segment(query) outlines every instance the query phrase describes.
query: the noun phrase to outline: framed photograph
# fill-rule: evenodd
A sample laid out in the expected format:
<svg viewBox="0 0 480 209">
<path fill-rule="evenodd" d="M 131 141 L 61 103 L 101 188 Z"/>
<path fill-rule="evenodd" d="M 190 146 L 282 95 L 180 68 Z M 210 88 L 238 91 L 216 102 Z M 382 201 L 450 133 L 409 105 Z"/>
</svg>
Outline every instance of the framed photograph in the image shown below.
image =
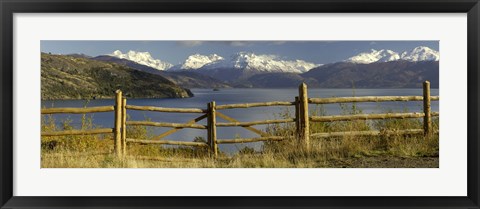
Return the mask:
<svg viewBox="0 0 480 209">
<path fill-rule="evenodd" d="M 5 1 L 0 2 L 2 20 L 1 47 L 1 133 L 0 154 L 1 208 L 139 208 L 305 208 L 309 207 L 324 208 L 479 208 L 478 127 L 479 0 L 455 1 L 299 1 L 177 1 Z"/>
</svg>

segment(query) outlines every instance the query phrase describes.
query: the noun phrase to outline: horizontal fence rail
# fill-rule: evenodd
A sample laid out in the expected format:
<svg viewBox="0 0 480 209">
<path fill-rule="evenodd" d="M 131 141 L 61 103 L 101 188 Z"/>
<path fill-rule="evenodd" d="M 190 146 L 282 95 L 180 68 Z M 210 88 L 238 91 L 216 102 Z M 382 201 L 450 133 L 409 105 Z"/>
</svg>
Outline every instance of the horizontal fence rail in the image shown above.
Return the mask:
<svg viewBox="0 0 480 209">
<path fill-rule="evenodd" d="M 265 141 L 279 141 L 288 139 L 288 137 L 278 136 L 269 136 L 267 137 L 248 138 L 226 139 L 221 139 L 217 140 L 217 143 L 220 144 L 225 144 L 242 143 L 258 142 Z"/>
<path fill-rule="evenodd" d="M 106 134 L 113 133 L 114 131 L 114 129 L 110 128 L 104 128 L 100 129 L 82 130 L 69 130 L 50 132 L 43 132 L 42 131 L 41 136 L 56 136 L 75 135 L 83 135 L 102 134 Z"/>
<path fill-rule="evenodd" d="M 204 147 L 209 145 L 207 143 L 199 142 L 177 141 L 167 140 L 143 140 L 133 139 L 127 138 L 126 141 L 130 143 L 149 144 L 156 144 L 175 145 L 194 146 L 199 146 Z"/>
<path fill-rule="evenodd" d="M 317 133 L 311 134 L 312 137 L 325 138 L 335 137 L 354 136 L 369 136 L 390 135 L 398 135 L 419 134 L 423 134 L 425 130 L 421 129 L 409 129 L 405 130 L 396 130 L 376 131 L 361 131 L 343 132 L 339 132 L 321 133 Z"/>
<path fill-rule="evenodd" d="M 243 108 L 259 107 L 276 106 L 288 106 L 295 105 L 295 102 L 277 101 L 272 101 L 274 102 L 269 102 L 253 103 L 235 104 L 220 105 L 216 106 L 216 109 L 219 110 L 224 109 Z"/>
<path fill-rule="evenodd" d="M 130 105 L 126 105 L 126 109 L 135 110 L 147 111 L 164 112 L 184 113 L 206 113 L 207 111 L 202 109 L 194 108 L 167 108 L 163 107 L 145 106 L 140 106 Z"/>
<path fill-rule="evenodd" d="M 364 96 L 362 97 L 343 97 L 321 98 L 310 98 L 309 97 L 308 102 L 312 104 L 323 104 L 342 103 L 363 102 L 384 102 L 405 101 L 423 101 L 423 96 Z M 430 97 L 432 101 L 439 100 L 439 96 L 433 96 L 431 97 Z"/>
<path fill-rule="evenodd" d="M 203 125 L 195 124 L 191 124 L 173 123 L 156 122 L 146 121 L 128 121 L 127 120 L 126 125 L 143 126 L 148 126 L 163 127 L 182 128 L 186 128 L 203 129 L 207 129 L 207 127 Z"/>
<path fill-rule="evenodd" d="M 101 106 L 97 107 L 93 107 L 73 108 L 42 108 L 41 110 L 41 114 L 83 114 L 88 113 L 105 112 L 109 112 L 114 111 L 114 106 Z"/>
<path fill-rule="evenodd" d="M 122 95 L 121 91 L 116 91 L 115 106 L 107 106 L 76 108 L 41 108 L 41 114 L 80 114 L 100 112 L 114 112 L 114 128 L 105 128 L 85 130 L 69 130 L 46 132 L 42 132 L 41 136 L 87 135 L 92 134 L 106 134 L 113 133 L 114 149 L 116 155 L 121 157 L 126 155 L 128 143 L 188 146 L 206 147 L 212 157 L 217 157 L 218 144 L 227 144 L 290 140 L 300 140 L 299 145 L 309 150 L 310 138 L 321 138 L 355 136 L 410 135 L 424 134 L 426 136 L 439 131 L 432 129 L 432 117 L 439 117 L 439 112 L 431 112 L 431 101 L 438 101 L 440 96 L 430 96 L 430 84 L 427 80 L 423 85 L 423 96 L 373 96 L 351 97 L 309 98 L 307 92 L 307 87 L 304 83 L 300 85 L 298 95 L 294 102 L 284 101 L 216 105 L 214 101 L 209 102 L 206 109 L 194 108 L 175 108 L 148 106 L 127 105 L 127 101 Z M 423 101 L 423 112 L 357 114 L 347 115 L 309 116 L 309 104 L 324 104 L 366 102 L 393 102 L 396 101 Z M 423 129 L 389 130 L 352 131 L 317 133 L 310 133 L 310 122 L 326 122 L 368 120 L 401 119 L 408 119 L 423 118 Z M 295 117 L 271 120 L 247 121 L 239 121 L 218 111 L 220 110 L 259 107 L 269 107 L 272 106 L 295 106 Z M 127 110 L 148 111 L 174 113 L 199 113 L 203 114 L 183 123 L 176 123 L 145 121 L 127 121 Z M 127 126 L 142 126 L 165 127 L 171 129 L 149 140 L 127 138 Z M 201 142 L 165 140 L 164 137 L 186 128 L 207 130 L 207 142 Z M 259 135 L 259 137 L 249 138 L 217 139 L 217 127 L 241 127 Z M 295 132 L 293 136 L 273 136 L 265 131 L 252 127 L 258 125 L 280 124 L 283 123 L 295 123 Z M 207 125 L 196 124 L 203 119 L 207 119 Z M 217 122 L 217 117 L 226 121 L 228 122 Z"/>
<path fill-rule="evenodd" d="M 95 107 L 88 107 L 74 108 L 70 107 L 60 108 L 41 108 L 41 114 L 85 114 L 90 113 L 107 112 L 111 112 L 115 110 L 115 106 L 99 106 Z M 41 136 L 47 137 L 48 136 L 57 136 L 80 135 L 86 135 L 105 134 L 109 134 L 114 133 L 115 129 L 111 128 L 99 128 L 101 129 L 78 130 L 69 130 L 55 131 L 41 132 Z"/>
<path fill-rule="evenodd" d="M 295 118 L 290 118 L 286 119 L 270 120 L 259 121 L 241 122 L 220 123 L 215 124 L 220 127 L 237 126 L 249 126 L 258 125 L 273 124 L 284 123 L 295 122 Z"/>
<path fill-rule="evenodd" d="M 349 115 L 345 115 L 323 116 L 312 116 L 311 115 L 310 120 L 314 122 L 325 122 L 344 121 L 365 120 L 386 119 L 397 119 L 416 118 L 420 118 L 424 117 L 425 113 L 386 113 L 384 114 L 365 114 Z"/>
</svg>

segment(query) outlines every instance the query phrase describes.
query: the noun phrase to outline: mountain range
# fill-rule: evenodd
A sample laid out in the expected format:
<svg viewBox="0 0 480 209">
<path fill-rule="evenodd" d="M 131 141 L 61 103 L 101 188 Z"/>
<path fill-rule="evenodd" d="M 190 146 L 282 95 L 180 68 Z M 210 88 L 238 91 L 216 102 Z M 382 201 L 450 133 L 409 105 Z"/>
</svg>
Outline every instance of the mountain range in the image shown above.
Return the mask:
<svg viewBox="0 0 480 209">
<path fill-rule="evenodd" d="M 440 55 L 439 57 L 439 52 L 424 46 L 419 46 L 410 51 L 405 51 L 401 53 L 395 52 L 391 50 L 384 49 L 380 50 L 371 49 L 371 52 L 364 52 L 357 55 L 350 57 L 344 61 L 354 63 L 367 64 L 377 62 L 387 62 L 401 60 L 405 60 L 414 62 L 423 61 L 439 61 Z"/>
<path fill-rule="evenodd" d="M 163 71 L 195 70 L 209 70 L 222 68 L 223 69 L 240 69 L 248 71 L 269 72 L 279 72 L 302 73 L 320 65 L 302 60 L 284 60 L 275 55 L 269 55 L 263 54 L 259 55 L 247 52 L 239 52 L 234 54 L 227 58 L 227 59 L 216 54 L 205 55 L 197 54 L 190 55 L 184 62 L 174 65 L 168 62 L 153 58 L 149 52 L 142 52 L 130 51 L 125 54 L 118 50 L 117 50 L 112 53 L 104 56 L 116 57 L 116 58 L 128 60 Z"/>
<path fill-rule="evenodd" d="M 358 88 L 380 87 L 391 88 L 399 88 L 416 87 L 420 84 L 419 79 L 431 80 L 433 87 L 438 81 L 438 70 L 439 52 L 424 46 L 419 46 L 409 51 L 397 52 L 387 49 L 375 49 L 355 55 L 339 62 L 326 64 L 318 64 L 301 60 L 285 60 L 278 56 L 265 54 L 257 54 L 246 52 L 239 52 L 225 58 L 217 54 L 204 55 L 194 54 L 188 57 L 185 61 L 175 65 L 159 60 L 150 61 L 147 63 L 165 63 L 171 68 L 163 68 L 162 72 L 170 72 L 203 75 L 214 80 L 233 87 L 250 88 L 286 88 L 295 87 L 302 82 L 306 82 L 312 87 L 339 88 L 352 86 L 356 81 Z M 138 52 L 130 51 L 128 59 L 136 63 L 136 59 L 145 62 L 146 52 Z M 194 87 L 202 87 L 200 83 Z M 139 67 L 128 65 L 134 68 L 139 69 Z M 117 51 L 111 54 L 119 54 Z M 187 84 L 178 83 L 182 86 Z"/>
<path fill-rule="evenodd" d="M 186 60 L 176 65 L 170 63 L 159 59 L 154 59 L 149 52 L 142 52 L 130 51 L 126 53 L 122 53 L 119 49 L 105 56 L 115 57 L 121 59 L 129 60 L 139 64 L 144 65 L 162 71 L 198 70 L 227 69 L 239 69 L 249 71 L 255 71 L 267 73 L 277 72 L 294 73 L 303 73 L 322 65 L 300 60 L 285 60 L 276 55 L 262 54 L 257 54 L 246 52 L 239 52 L 234 54 L 227 58 L 214 54 L 207 55 L 195 54 L 188 56 Z M 410 51 L 398 52 L 386 49 L 379 49 L 381 50 L 371 49 L 370 51 L 360 53 L 344 60 L 344 62 L 348 62 L 360 64 L 368 64 L 376 62 L 385 62 L 401 60 L 405 60 L 414 62 L 425 61 L 439 61 L 439 52 L 428 47 L 423 46 L 419 46 Z M 80 54 L 74 54 L 77 56 L 87 56 Z"/>
<path fill-rule="evenodd" d="M 363 52 L 339 62 L 324 64 L 319 64 L 301 60 L 286 60 L 276 55 L 258 54 L 247 52 L 239 52 L 226 57 L 215 54 L 204 55 L 194 54 L 187 57 L 184 61 L 174 65 L 168 62 L 153 58 L 149 52 L 142 52 L 130 51 L 126 53 L 117 50 L 110 54 L 93 57 L 82 54 L 60 55 L 53 55 L 42 53 L 42 98 L 54 99 L 61 98 L 106 97 L 119 86 L 126 90 L 133 97 L 184 97 L 193 96 L 188 88 L 294 88 L 304 81 L 312 88 L 419 88 L 424 80 L 430 80 L 432 88 L 438 88 L 439 72 L 439 52 L 427 47 L 419 46 L 410 51 L 400 52 L 384 49 Z M 129 84 L 122 82 L 119 76 L 133 83 Z"/>
</svg>

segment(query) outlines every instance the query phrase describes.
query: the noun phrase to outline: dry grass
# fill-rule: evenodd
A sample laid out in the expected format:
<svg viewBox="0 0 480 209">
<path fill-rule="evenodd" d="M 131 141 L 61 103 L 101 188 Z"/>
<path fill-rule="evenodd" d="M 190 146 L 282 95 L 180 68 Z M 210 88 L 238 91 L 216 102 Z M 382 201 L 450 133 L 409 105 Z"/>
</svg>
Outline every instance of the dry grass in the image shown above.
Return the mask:
<svg viewBox="0 0 480 209">
<path fill-rule="evenodd" d="M 310 168 L 333 167 L 438 167 L 439 143 L 438 133 L 429 138 L 419 135 L 402 136 L 398 135 L 383 135 L 376 137 L 342 137 L 323 139 L 311 139 L 311 149 L 307 151 L 301 147 L 295 137 L 279 142 L 265 142 L 261 151 L 255 151 L 247 146 L 231 157 L 222 152 L 217 160 L 210 158 L 205 148 L 191 148 L 193 147 L 128 144 L 128 155 L 122 159 L 117 159 L 111 154 L 113 150 L 113 141 L 111 135 L 52 137 L 42 137 L 42 158 L 41 162 L 43 168 Z M 389 120 L 316 123 L 312 123 L 310 129 L 312 133 L 323 132 L 414 129 L 422 128 L 422 121 L 417 119 L 387 119 Z M 267 127 L 266 131 L 274 135 L 292 136 L 295 132 L 294 124 L 275 124 Z M 52 117 L 44 116 L 42 123 L 42 131 L 67 130 L 72 128 L 69 120 L 64 121 L 60 127 L 56 126 Z M 151 131 L 145 127 L 132 126 L 127 129 L 128 138 L 151 139 Z M 354 105 L 341 105 L 342 114 L 357 114 L 363 112 Z M 82 117 L 82 129 L 94 128 L 91 118 Z M 326 113 L 322 106 L 318 106 L 310 114 L 315 115 L 325 115 Z M 286 112 L 275 117 L 290 117 L 292 113 Z M 434 128 L 438 131 L 438 118 L 434 118 Z M 205 140 L 198 137 L 193 141 L 200 141 Z"/>
</svg>

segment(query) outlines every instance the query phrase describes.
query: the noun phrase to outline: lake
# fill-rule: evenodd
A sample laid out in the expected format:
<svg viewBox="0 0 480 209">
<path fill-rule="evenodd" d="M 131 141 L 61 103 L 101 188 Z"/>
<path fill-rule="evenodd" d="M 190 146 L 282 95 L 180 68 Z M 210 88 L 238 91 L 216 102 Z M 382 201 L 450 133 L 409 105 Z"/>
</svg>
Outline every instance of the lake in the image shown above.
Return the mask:
<svg viewBox="0 0 480 209">
<path fill-rule="evenodd" d="M 220 89 L 220 91 L 212 91 L 212 89 L 191 89 L 195 96 L 191 98 L 165 99 L 127 99 L 127 105 L 170 107 L 199 108 L 206 109 L 209 102 L 216 101 L 216 105 L 243 103 L 275 101 L 293 101 L 298 94 L 298 89 Z M 334 97 L 357 96 L 422 96 L 423 89 L 308 89 L 308 97 Z M 288 111 L 294 116 L 294 111 L 293 107 L 278 106 L 280 107 L 265 107 L 219 110 L 221 112 L 240 121 L 250 121 L 272 119 L 280 119 L 279 115 Z M 145 111 L 126 110 L 130 120 L 142 120 L 149 119 L 156 122 L 184 123 L 201 115 L 200 114 L 190 113 L 164 113 Z M 357 107 L 365 113 L 377 113 L 390 111 L 401 112 L 407 110 L 411 112 L 421 112 L 423 108 L 422 101 L 414 102 L 389 102 L 367 103 L 357 103 Z M 42 101 L 42 108 L 55 107 L 84 107 L 114 105 L 114 100 L 110 99 L 106 100 L 100 100 L 56 100 Z M 258 136 L 242 127 L 217 127 L 217 139 L 232 139 L 237 137 L 248 138 Z M 206 138 L 206 130 L 188 129 L 183 129 L 165 138 L 171 140 L 192 141 L 194 137 L 199 136 Z M 113 127 L 113 112 L 88 114 L 87 117 L 92 116 L 94 124 L 100 127 Z M 219 146 L 219 150 L 229 153 L 233 153 L 246 145 L 260 150 L 262 142 L 243 144 L 223 144 Z M 63 120 L 71 118 L 73 126 L 79 127 L 81 123 L 81 115 L 71 114 L 53 114 L 58 124 Z M 323 105 L 328 115 L 334 115 L 343 112 L 339 104 Z M 171 128 L 152 128 L 154 134 L 161 134 Z M 432 111 L 439 111 L 439 101 L 432 101 Z M 439 89 L 431 89 L 431 96 L 439 96 Z M 206 118 L 198 123 L 206 125 Z M 254 126 L 260 129 L 264 129 L 265 125 Z M 217 122 L 226 122 L 221 119 L 217 117 Z M 310 105 L 310 110 L 315 109 L 315 105 Z"/>
</svg>

